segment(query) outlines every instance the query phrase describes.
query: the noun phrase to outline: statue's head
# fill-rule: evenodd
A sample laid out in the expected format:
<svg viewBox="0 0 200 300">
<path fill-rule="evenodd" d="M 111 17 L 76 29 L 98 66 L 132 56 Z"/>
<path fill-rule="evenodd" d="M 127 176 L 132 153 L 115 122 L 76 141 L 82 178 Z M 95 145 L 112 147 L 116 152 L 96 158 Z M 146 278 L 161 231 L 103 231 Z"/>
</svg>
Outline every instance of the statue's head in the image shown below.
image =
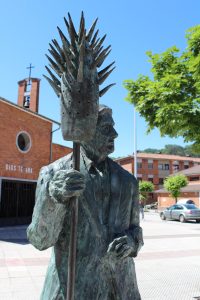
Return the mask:
<svg viewBox="0 0 200 300">
<path fill-rule="evenodd" d="M 114 128 L 114 122 L 112 116 L 112 109 L 104 105 L 99 105 L 98 118 L 95 134 L 93 138 L 88 142 L 86 143 L 82 143 L 82 145 L 88 157 L 94 161 L 99 162 L 104 160 L 107 156 L 113 152 L 114 152 L 114 140 L 118 135 L 115 129 Z"/>
</svg>

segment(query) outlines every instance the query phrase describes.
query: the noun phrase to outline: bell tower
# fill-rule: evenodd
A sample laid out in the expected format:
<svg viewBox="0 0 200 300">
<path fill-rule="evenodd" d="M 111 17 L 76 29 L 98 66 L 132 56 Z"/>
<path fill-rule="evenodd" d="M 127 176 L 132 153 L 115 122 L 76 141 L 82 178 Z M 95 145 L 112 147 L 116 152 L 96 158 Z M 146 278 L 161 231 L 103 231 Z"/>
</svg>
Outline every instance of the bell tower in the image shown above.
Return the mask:
<svg viewBox="0 0 200 300">
<path fill-rule="evenodd" d="M 30 69 L 29 73 L 29 77 L 25 79 L 18 82 L 18 100 L 17 104 L 20 106 L 30 110 L 34 112 L 38 113 L 39 99 L 39 93 L 40 79 L 31 77 L 31 68 L 33 68 L 30 63 L 30 67 L 27 67 Z"/>
</svg>

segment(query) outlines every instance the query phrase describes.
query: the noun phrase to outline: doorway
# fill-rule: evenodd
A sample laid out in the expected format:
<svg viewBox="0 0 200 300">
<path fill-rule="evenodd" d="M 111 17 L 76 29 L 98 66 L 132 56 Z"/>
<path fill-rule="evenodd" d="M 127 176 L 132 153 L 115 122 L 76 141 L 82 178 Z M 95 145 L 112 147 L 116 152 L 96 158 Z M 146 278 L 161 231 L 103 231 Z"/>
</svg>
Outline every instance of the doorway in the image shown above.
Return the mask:
<svg viewBox="0 0 200 300">
<path fill-rule="evenodd" d="M 1 191 L 0 212 L 0 226 L 8 226 L 15 225 L 30 224 L 32 215 L 35 202 L 35 198 L 36 182 L 17 181 L 11 180 L 6 180 L 2 179 Z"/>
</svg>

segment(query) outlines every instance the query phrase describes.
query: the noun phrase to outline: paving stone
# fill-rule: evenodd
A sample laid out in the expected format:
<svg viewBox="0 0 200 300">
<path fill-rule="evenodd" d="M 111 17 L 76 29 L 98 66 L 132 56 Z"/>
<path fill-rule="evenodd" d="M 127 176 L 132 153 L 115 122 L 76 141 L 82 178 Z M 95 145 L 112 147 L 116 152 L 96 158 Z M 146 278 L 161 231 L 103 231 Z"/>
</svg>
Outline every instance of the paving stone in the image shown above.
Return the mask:
<svg viewBox="0 0 200 300">
<path fill-rule="evenodd" d="M 200 224 L 192 223 L 182 223 L 170 221 L 165 222 L 161 221 L 157 213 L 145 213 L 145 220 L 140 223 L 143 228 L 145 245 L 139 255 L 135 260 L 137 277 L 142 300 L 193 300 L 200 295 Z M 18 227 L 0 228 L 0 240 L 2 236 L 5 239 L 0 241 L 0 300 L 39 300 L 49 259 L 52 250 L 38 251 L 31 245 L 27 243 L 26 236 L 26 226 L 16 226 Z"/>
</svg>

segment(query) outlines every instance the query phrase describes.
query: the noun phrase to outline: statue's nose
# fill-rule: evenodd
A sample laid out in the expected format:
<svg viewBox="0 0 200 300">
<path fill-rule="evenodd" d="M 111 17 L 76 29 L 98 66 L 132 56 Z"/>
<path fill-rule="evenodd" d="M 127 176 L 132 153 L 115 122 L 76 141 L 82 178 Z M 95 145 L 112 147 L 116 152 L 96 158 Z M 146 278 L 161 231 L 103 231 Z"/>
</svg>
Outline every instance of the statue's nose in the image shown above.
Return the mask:
<svg viewBox="0 0 200 300">
<path fill-rule="evenodd" d="M 117 138 L 118 136 L 118 135 L 117 131 L 113 128 L 112 134 L 113 138 Z"/>
</svg>

